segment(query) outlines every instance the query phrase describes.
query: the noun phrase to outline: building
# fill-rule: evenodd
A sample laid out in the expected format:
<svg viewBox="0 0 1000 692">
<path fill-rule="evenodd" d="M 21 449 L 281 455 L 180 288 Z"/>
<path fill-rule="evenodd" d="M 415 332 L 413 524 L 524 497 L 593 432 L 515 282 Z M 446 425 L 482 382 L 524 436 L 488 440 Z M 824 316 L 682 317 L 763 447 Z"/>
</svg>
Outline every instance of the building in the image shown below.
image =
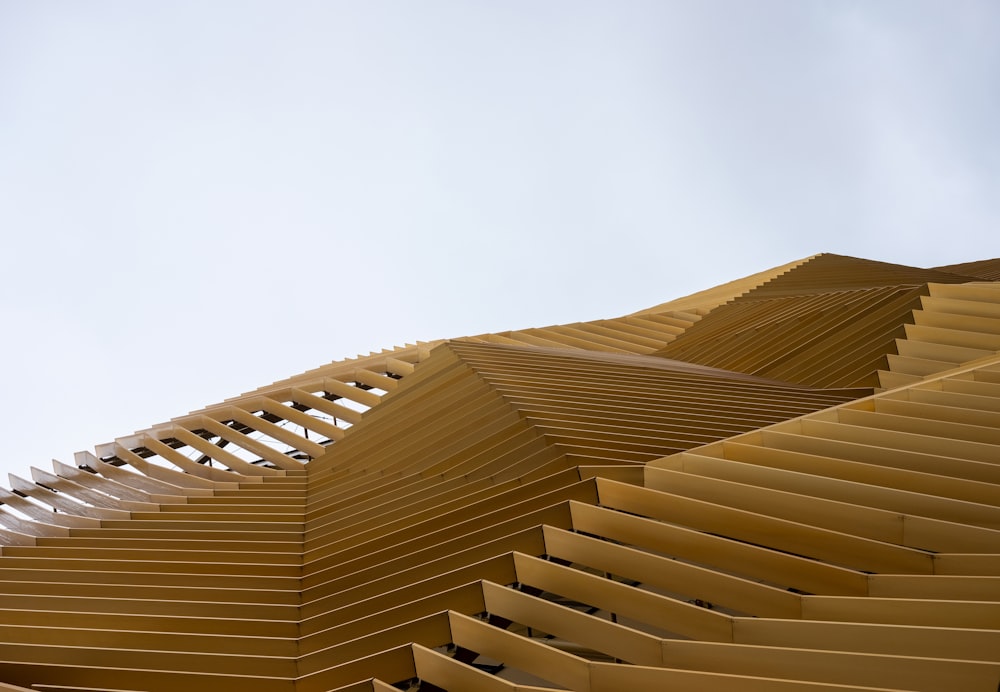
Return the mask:
<svg viewBox="0 0 1000 692">
<path fill-rule="evenodd" d="M 324 366 L 95 448 L 1 490 L 0 689 L 154 691 L 499 690 L 794 690 L 819 689 L 996 690 L 1000 681 L 1000 259 L 925 270 L 824 253 L 616 319 L 499 333 L 407 346 Z"/>
</svg>

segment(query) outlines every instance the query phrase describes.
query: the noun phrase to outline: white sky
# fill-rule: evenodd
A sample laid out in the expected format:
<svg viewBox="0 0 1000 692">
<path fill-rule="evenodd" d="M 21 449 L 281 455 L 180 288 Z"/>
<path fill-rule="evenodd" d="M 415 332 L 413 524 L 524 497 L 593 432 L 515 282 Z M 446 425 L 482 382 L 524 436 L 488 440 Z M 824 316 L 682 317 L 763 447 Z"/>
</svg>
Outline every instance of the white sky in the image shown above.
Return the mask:
<svg viewBox="0 0 1000 692">
<path fill-rule="evenodd" d="M 0 317 L 2 321 L 0 468 L 20 473 L 81 450 L 328 361 L 405 342 L 616 316 L 821 251 L 927 266 L 1000 256 L 1000 5 L 994 1 L 717 1 L 329 2 L 0 0 Z"/>
</svg>

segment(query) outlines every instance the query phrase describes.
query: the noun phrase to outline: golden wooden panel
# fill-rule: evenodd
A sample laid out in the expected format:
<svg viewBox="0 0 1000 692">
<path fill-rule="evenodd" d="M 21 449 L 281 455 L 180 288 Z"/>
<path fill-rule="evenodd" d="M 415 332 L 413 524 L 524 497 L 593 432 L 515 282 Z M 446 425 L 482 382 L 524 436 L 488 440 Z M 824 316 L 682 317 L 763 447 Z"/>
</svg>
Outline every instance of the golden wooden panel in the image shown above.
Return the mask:
<svg viewBox="0 0 1000 692">
<path fill-rule="evenodd" d="M 926 270 L 823 253 L 618 318 L 499 332 L 401 347 L 328 364 L 98 446 L 0 490 L 0 690 L 378 691 L 392 689 L 508 690 L 615 690 L 998 689 L 1000 664 L 1000 289 L 997 259 Z"/>
</svg>

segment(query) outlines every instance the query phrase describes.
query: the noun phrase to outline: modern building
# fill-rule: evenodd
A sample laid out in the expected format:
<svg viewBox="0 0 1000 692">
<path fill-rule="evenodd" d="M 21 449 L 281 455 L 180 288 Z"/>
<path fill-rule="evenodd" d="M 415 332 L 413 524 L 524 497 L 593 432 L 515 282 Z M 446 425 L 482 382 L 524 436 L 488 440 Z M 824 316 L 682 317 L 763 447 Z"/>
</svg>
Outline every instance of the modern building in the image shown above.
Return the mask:
<svg viewBox="0 0 1000 692">
<path fill-rule="evenodd" d="M 321 367 L 96 447 L 0 489 L 0 690 L 321 692 L 331 690 L 751 690 L 759 692 L 825 689 L 997 690 L 1000 679 L 1000 259 L 927 269 L 821 254 L 622 317 L 409 345 Z"/>
</svg>

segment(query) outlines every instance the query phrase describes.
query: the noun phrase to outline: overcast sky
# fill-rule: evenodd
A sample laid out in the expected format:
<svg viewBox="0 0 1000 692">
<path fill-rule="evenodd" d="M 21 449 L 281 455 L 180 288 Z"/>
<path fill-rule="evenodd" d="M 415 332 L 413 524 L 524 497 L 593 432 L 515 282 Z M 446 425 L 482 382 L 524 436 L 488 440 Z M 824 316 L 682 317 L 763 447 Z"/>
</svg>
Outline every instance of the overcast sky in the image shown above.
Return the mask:
<svg viewBox="0 0 1000 692">
<path fill-rule="evenodd" d="M 2 321 L 0 468 L 20 473 L 167 419 L 326 362 L 406 342 L 617 316 L 821 251 L 927 266 L 1000 256 L 1000 2 L 990 1 L 630 1 L 336 2 L 0 0 L 0 317 Z"/>
</svg>

